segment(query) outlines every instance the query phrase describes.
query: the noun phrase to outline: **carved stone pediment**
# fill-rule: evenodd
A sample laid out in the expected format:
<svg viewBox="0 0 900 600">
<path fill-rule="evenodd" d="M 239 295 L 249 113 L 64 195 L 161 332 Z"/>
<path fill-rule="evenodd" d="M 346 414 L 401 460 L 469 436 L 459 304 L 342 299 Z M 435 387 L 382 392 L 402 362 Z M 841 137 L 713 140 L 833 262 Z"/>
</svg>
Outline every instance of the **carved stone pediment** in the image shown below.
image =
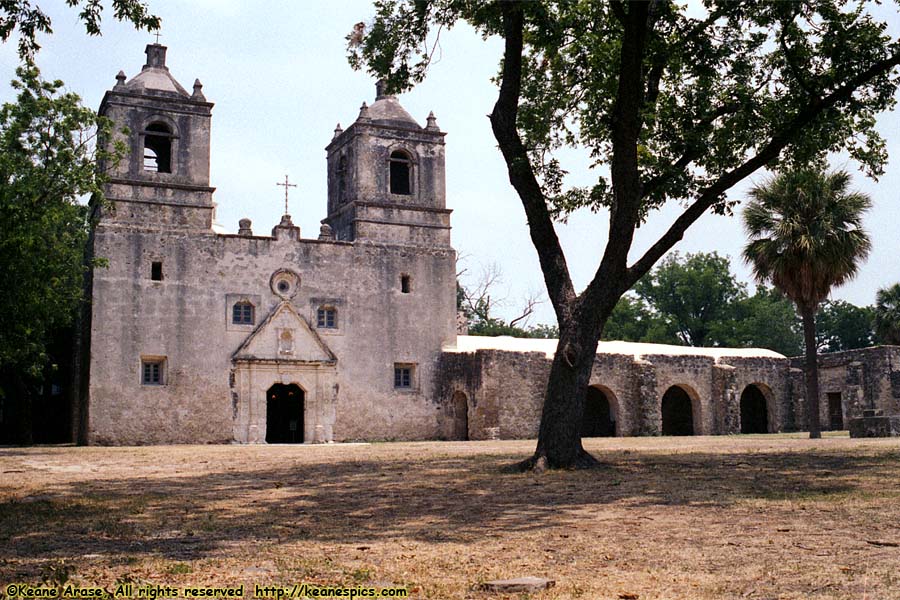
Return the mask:
<svg viewBox="0 0 900 600">
<path fill-rule="evenodd" d="M 231 357 L 236 361 L 285 362 L 315 364 L 335 364 L 337 359 L 328 347 L 309 324 L 293 307 L 288 301 L 282 301 L 271 312 L 248 336 Z"/>
</svg>

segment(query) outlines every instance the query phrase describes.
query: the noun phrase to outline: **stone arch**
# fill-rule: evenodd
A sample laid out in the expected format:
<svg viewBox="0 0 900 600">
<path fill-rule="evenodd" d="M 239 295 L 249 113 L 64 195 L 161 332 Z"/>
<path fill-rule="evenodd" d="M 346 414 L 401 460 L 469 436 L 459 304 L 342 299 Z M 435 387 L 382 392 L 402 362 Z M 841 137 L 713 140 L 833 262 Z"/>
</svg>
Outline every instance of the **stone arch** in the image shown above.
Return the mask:
<svg viewBox="0 0 900 600">
<path fill-rule="evenodd" d="M 413 157 L 410 152 L 405 149 L 395 149 L 390 152 L 389 159 L 389 185 L 390 193 L 396 195 L 413 195 L 413 178 L 414 162 Z"/>
<path fill-rule="evenodd" d="M 305 390 L 296 383 L 275 383 L 266 391 L 266 431 L 265 442 L 270 443 L 304 443 Z"/>
<path fill-rule="evenodd" d="M 677 436 L 696 435 L 700 433 L 702 420 L 699 396 L 693 388 L 682 383 L 670 386 L 663 395 L 660 402 L 661 424 L 661 435 L 673 435 Z"/>
<path fill-rule="evenodd" d="M 144 172 L 167 173 L 172 173 L 174 165 L 175 143 L 178 136 L 174 122 L 170 119 L 159 115 L 156 115 L 146 120 L 140 133 L 142 155 L 142 168 Z"/>
<path fill-rule="evenodd" d="M 584 401 L 581 425 L 581 437 L 613 437 L 617 435 L 619 430 L 619 410 L 618 401 L 615 395 L 608 387 L 600 385 L 592 385 L 588 387 Z"/>
<path fill-rule="evenodd" d="M 740 398 L 740 430 L 742 434 L 749 433 L 771 433 L 771 412 L 773 395 L 771 390 L 767 385 L 756 382 L 747 385 L 742 392 Z"/>
<path fill-rule="evenodd" d="M 448 407 L 450 414 L 450 429 L 448 437 L 450 440 L 465 441 L 469 440 L 468 419 L 468 396 L 463 392 L 458 390 L 453 393 Z"/>
</svg>

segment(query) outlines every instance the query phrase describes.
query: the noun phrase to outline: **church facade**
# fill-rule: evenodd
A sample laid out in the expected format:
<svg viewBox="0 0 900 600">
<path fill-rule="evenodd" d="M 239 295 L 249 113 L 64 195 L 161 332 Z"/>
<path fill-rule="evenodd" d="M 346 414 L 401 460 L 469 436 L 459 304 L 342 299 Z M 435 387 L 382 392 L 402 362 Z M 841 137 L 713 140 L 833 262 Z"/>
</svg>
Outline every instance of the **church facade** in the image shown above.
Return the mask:
<svg viewBox="0 0 900 600">
<path fill-rule="evenodd" d="M 360 440 L 480 439 L 536 436 L 543 390 L 556 341 L 474 337 L 457 334 L 455 251 L 451 245 L 444 171 L 444 135 L 430 114 L 423 127 L 380 87 L 372 106 L 363 105 L 356 120 L 344 130 L 338 127 L 326 149 L 328 191 L 326 216 L 316 237 L 303 237 L 287 213 L 268 235 L 254 234 L 250 220 L 241 219 L 237 234 L 217 233 L 213 227 L 215 207 L 209 175 L 211 104 L 197 80 L 189 92 L 167 71 L 165 46 L 150 44 L 144 68 L 129 80 L 121 71 L 100 105 L 100 113 L 116 123 L 117 138 L 128 150 L 123 161 L 107 167 L 106 201 L 98 206 L 88 254 L 108 260 L 108 266 L 91 269 L 88 285 L 90 303 L 83 319 L 74 426 L 78 442 L 92 444 L 223 443 L 288 443 Z M 770 432 L 803 427 L 802 379 L 788 358 L 763 350 L 692 349 L 602 342 L 585 406 L 585 435 L 713 434 L 746 431 Z M 869 400 L 842 388 L 836 392 L 846 416 L 871 404 L 897 405 L 891 389 Z"/>
</svg>

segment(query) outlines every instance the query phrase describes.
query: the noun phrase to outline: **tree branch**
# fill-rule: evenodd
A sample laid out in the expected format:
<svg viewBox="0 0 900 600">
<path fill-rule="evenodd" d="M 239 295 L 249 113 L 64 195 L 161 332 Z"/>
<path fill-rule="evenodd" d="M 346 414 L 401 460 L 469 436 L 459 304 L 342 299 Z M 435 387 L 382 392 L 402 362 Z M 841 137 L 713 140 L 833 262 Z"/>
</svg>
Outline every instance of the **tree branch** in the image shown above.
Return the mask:
<svg viewBox="0 0 900 600">
<path fill-rule="evenodd" d="M 742 180 L 777 157 L 780 153 L 795 137 L 803 129 L 828 109 L 839 103 L 849 100 L 857 89 L 872 79 L 887 72 L 900 64 L 900 52 L 874 64 L 823 98 L 813 97 L 807 104 L 781 132 L 773 136 L 769 142 L 754 156 L 738 167 L 724 174 L 699 194 L 698 199 L 687 208 L 672 224 L 663 236 L 637 261 L 627 270 L 627 287 L 631 287 L 642 276 L 670 249 L 682 238 L 685 231 L 729 189 Z"/>
<path fill-rule="evenodd" d="M 538 255 L 550 299 L 560 323 L 567 320 L 575 294 L 564 255 L 553 225 L 545 199 L 517 130 L 517 115 L 521 89 L 524 17 L 522 4 L 517 2 L 501 2 L 505 43 L 502 77 L 499 95 L 492 112 L 489 116 L 494 134 L 506 162 L 510 182 L 517 191 L 526 213 L 530 234 Z"/>
<path fill-rule="evenodd" d="M 644 79 L 642 70 L 649 30 L 653 23 L 649 16 L 651 6 L 645 2 L 630 4 L 624 28 L 618 68 L 618 89 L 614 107 L 612 137 L 613 153 L 610 170 L 614 193 L 613 203 L 610 212 L 610 232 L 603 256 L 593 279 L 581 296 L 580 301 L 586 305 L 604 308 L 599 300 L 602 295 L 609 300 L 615 291 L 608 288 L 604 283 L 618 278 L 627 268 L 627 256 L 632 244 L 640 206 L 641 188 L 637 154 L 637 144 L 642 126 L 641 109 L 644 98 Z"/>
</svg>

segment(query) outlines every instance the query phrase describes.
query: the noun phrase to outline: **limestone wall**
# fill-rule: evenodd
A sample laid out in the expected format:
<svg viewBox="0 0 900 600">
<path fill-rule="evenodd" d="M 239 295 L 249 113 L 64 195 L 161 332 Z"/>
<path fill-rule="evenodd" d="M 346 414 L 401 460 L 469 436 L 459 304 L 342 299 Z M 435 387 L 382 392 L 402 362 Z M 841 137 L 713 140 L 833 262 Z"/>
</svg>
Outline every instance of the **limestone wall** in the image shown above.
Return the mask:
<svg viewBox="0 0 900 600">
<path fill-rule="evenodd" d="M 270 277 L 281 268 L 299 274 L 300 285 L 290 301 L 296 312 L 315 328 L 317 307 L 325 303 L 338 309 L 338 328 L 315 330 L 337 359 L 333 382 L 321 373 L 310 380 L 287 362 L 256 370 L 277 382 L 298 383 L 307 395 L 307 427 L 327 426 L 331 440 L 436 438 L 438 413 L 434 398 L 435 369 L 442 345 L 455 340 L 455 255 L 451 248 L 429 249 L 386 245 L 294 239 L 290 234 L 277 238 L 188 233 L 175 230 L 120 228 L 100 225 L 95 234 L 96 256 L 108 258 L 110 267 L 94 271 L 90 389 L 89 442 L 103 444 L 187 443 L 249 441 L 234 422 L 246 402 L 231 356 L 254 328 L 229 325 L 234 297 L 258 299 L 255 323 L 260 323 L 281 300 L 270 287 Z M 166 380 L 163 386 L 141 385 L 141 357 L 166 357 Z M 394 389 L 394 363 L 414 365 L 413 386 L 408 390 Z M 254 395 L 257 412 L 266 381 L 243 388 Z M 151 262 L 162 262 L 163 281 L 151 281 Z M 411 293 L 401 293 L 400 274 L 411 277 Z"/>
<path fill-rule="evenodd" d="M 603 392 L 610 404 L 612 420 L 616 421 L 616 435 L 659 435 L 662 429 L 661 405 L 663 396 L 670 387 L 678 386 L 687 392 L 692 401 L 695 435 L 737 433 L 741 431 L 740 397 L 748 386 L 756 385 L 765 396 L 769 432 L 781 431 L 793 422 L 789 359 L 782 358 L 729 356 L 716 359 L 710 356 L 653 354 L 636 357 L 631 354 L 600 353 L 596 357 L 589 384 Z M 492 349 L 481 349 L 473 352 L 447 352 L 441 359 L 438 405 L 447 414 L 452 397 L 459 392 L 465 393 L 468 400 L 468 429 L 470 439 L 509 438 L 536 438 L 551 360 L 544 352 L 516 352 Z"/>
<path fill-rule="evenodd" d="M 820 419 L 823 429 L 830 429 L 829 394 L 840 394 L 842 416 L 845 428 L 850 418 L 861 417 L 863 409 L 882 409 L 886 415 L 900 414 L 900 346 L 879 346 L 818 355 L 819 377 L 819 396 Z M 791 359 L 793 370 L 791 381 L 792 391 L 798 410 L 798 421 L 802 429 L 807 426 L 805 411 L 805 382 L 803 374 L 804 362 L 802 356 Z"/>
</svg>

